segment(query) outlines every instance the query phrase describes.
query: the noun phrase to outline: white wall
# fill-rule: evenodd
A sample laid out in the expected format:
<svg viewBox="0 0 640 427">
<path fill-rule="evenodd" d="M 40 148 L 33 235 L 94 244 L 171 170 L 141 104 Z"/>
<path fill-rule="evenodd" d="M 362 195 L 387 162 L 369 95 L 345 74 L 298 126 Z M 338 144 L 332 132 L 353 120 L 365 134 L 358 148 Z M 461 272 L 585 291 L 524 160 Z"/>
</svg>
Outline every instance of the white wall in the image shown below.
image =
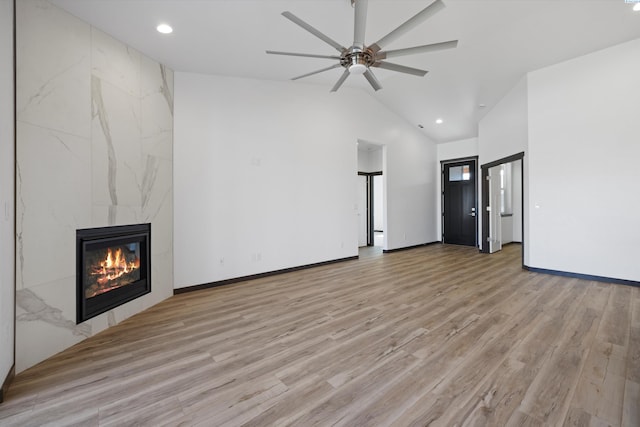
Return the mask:
<svg viewBox="0 0 640 427">
<path fill-rule="evenodd" d="M 523 160 L 524 176 L 525 213 L 528 209 L 528 200 L 526 196 L 528 192 L 528 180 L 527 176 L 529 159 L 527 154 L 528 146 L 528 92 L 527 77 L 525 76 L 491 109 L 479 123 L 479 135 L 478 140 L 480 165 L 486 164 L 521 152 L 526 152 Z M 528 258 L 528 229 L 525 217 L 525 248 L 524 259 L 526 265 Z M 479 217 L 479 234 L 480 248 L 483 244 L 481 237 L 482 229 L 482 215 Z M 479 203 L 481 206 L 482 194 L 482 186 L 480 186 L 479 195 Z"/>
<path fill-rule="evenodd" d="M 525 76 L 479 121 L 479 154 L 481 165 L 527 150 L 528 142 L 528 106 L 527 102 L 528 94 L 527 76 Z"/>
<path fill-rule="evenodd" d="M 640 86 L 636 83 L 640 72 L 640 39 L 629 42 L 530 73 L 529 78 L 529 178 L 531 207 L 529 217 L 531 238 L 527 240 L 530 251 L 529 266 L 534 267 L 640 281 L 640 191 L 638 187 L 640 180 L 640 126 L 638 122 L 640 107 Z"/>
<path fill-rule="evenodd" d="M 358 147 L 358 172 L 379 172 L 383 170 L 383 147 L 375 148 L 364 148 Z"/>
<path fill-rule="evenodd" d="M 386 156 L 385 173 L 387 209 L 385 226 L 388 250 L 436 241 L 434 209 L 436 149 L 434 143 L 363 91 L 344 88 L 333 94 L 325 87 L 295 82 L 274 82 L 176 72 L 174 175 L 175 190 L 175 284 L 177 288 L 353 256 L 358 254 L 356 203 L 357 140 L 361 139 L 385 146 Z"/>
<path fill-rule="evenodd" d="M 383 147 L 381 147 L 378 149 L 371 150 L 371 172 L 376 172 L 383 171 Z"/>
<path fill-rule="evenodd" d="M 443 143 L 437 145 L 437 152 L 438 162 L 445 160 L 452 160 L 462 158 L 477 156 L 478 154 L 478 138 L 470 138 L 462 140 Z"/>
<path fill-rule="evenodd" d="M 0 0 L 0 64 L 0 130 L 0 388 L 14 363 L 14 323 L 15 319 L 14 308 L 15 280 L 14 270 L 15 265 L 14 198 L 14 114 L 13 110 L 14 86 L 13 66 L 14 62 L 13 49 L 13 0 Z"/>
<path fill-rule="evenodd" d="M 437 230 L 438 240 L 442 240 L 442 200 L 441 195 L 442 187 L 441 161 L 450 160 L 478 156 L 478 138 L 468 139 L 443 143 L 437 145 L 436 198 L 436 206 Z M 480 183 L 479 164 L 478 169 L 477 182 Z M 478 198 L 478 206 L 480 206 L 480 201 Z"/>
<path fill-rule="evenodd" d="M 368 172 L 372 169 L 371 166 L 371 154 L 370 150 L 358 148 L 357 155 L 357 164 L 358 162 L 357 171 L 360 172 Z"/>
</svg>

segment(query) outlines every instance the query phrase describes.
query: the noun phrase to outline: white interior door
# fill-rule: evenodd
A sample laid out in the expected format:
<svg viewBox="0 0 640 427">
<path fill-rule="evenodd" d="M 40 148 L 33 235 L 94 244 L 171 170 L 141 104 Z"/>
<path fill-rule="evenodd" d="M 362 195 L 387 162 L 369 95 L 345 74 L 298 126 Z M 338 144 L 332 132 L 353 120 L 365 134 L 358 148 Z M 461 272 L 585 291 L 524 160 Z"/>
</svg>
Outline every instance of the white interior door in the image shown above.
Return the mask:
<svg viewBox="0 0 640 427">
<path fill-rule="evenodd" d="M 489 252 L 493 253 L 502 249 L 502 238 L 501 203 L 501 195 L 500 166 L 497 166 L 489 169 L 489 180 L 490 178 L 489 193 Z"/>
<path fill-rule="evenodd" d="M 367 177 L 363 175 L 358 175 L 357 186 L 357 205 L 358 227 L 358 247 L 367 246 Z"/>
</svg>

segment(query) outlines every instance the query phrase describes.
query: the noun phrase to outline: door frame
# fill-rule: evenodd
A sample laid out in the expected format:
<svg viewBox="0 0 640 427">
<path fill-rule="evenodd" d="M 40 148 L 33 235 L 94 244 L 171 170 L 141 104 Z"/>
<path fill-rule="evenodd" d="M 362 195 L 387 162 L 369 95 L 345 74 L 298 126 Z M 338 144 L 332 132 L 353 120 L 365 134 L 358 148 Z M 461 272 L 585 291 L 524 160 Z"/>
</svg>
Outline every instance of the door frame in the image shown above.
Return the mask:
<svg viewBox="0 0 640 427">
<path fill-rule="evenodd" d="M 524 202 L 525 198 L 524 189 L 524 160 L 525 152 L 520 152 L 513 155 L 509 156 L 481 165 L 482 195 L 482 246 L 481 253 L 490 254 L 488 242 L 489 236 L 489 208 L 490 204 L 489 195 L 489 169 L 493 167 L 512 162 L 522 160 L 521 175 L 521 204 L 522 220 L 521 224 L 522 230 L 522 264 L 524 267 L 524 258 L 525 236 L 524 230 L 525 218 Z"/>
<path fill-rule="evenodd" d="M 374 246 L 375 243 L 374 238 L 375 234 L 374 233 L 374 184 L 373 176 L 383 175 L 383 171 L 369 172 L 364 172 L 358 171 L 358 176 L 365 176 L 366 178 L 367 204 L 366 208 L 367 226 L 367 246 Z"/>
<path fill-rule="evenodd" d="M 478 235 L 478 186 L 479 156 L 469 156 L 467 157 L 457 158 L 453 159 L 441 160 L 440 180 L 441 184 L 440 197 L 441 213 L 440 217 L 441 231 L 441 243 L 444 243 L 445 223 L 444 224 L 445 194 L 445 165 L 468 161 L 475 161 L 475 189 L 474 194 L 476 214 L 475 223 L 475 247 L 479 248 Z"/>
</svg>

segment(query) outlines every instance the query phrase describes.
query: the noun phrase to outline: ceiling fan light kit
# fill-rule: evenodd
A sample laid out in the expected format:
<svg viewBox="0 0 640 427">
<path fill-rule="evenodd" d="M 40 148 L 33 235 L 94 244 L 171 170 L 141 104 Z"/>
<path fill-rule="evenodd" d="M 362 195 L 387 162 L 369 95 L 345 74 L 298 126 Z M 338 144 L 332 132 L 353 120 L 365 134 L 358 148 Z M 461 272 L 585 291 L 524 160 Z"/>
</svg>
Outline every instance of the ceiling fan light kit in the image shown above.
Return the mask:
<svg viewBox="0 0 640 427">
<path fill-rule="evenodd" d="M 348 67 L 350 74 L 360 75 L 365 73 L 367 69 L 366 65 L 365 65 L 361 63 L 357 63 L 352 65 Z"/>
<path fill-rule="evenodd" d="M 337 50 L 340 55 L 324 55 L 275 51 L 266 50 L 267 54 L 294 56 L 338 60 L 338 63 L 291 79 L 296 80 L 340 67 L 345 69 L 342 75 L 330 91 L 336 92 L 350 74 L 358 75 L 362 74 L 376 91 L 382 87 L 370 68 L 379 68 L 402 73 L 419 76 L 425 76 L 428 71 L 409 67 L 385 61 L 387 58 L 438 51 L 457 47 L 457 40 L 399 49 L 384 51 L 384 47 L 391 43 L 426 20 L 445 7 L 443 0 L 435 0 L 422 10 L 378 41 L 367 46 L 364 40 L 368 0 L 350 0 L 354 10 L 354 40 L 352 46 L 347 48 L 338 43 L 298 17 L 288 11 L 282 13 L 283 16 L 325 42 Z"/>
</svg>

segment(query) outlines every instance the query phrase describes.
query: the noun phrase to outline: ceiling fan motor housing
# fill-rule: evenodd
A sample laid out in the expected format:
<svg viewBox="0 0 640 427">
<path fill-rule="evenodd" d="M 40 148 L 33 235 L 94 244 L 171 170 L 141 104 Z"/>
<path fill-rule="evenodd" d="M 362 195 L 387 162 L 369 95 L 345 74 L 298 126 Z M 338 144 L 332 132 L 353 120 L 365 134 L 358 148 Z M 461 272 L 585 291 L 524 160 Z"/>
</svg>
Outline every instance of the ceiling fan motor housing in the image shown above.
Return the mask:
<svg viewBox="0 0 640 427">
<path fill-rule="evenodd" d="M 341 56 L 341 65 L 347 69 L 353 74 L 363 74 L 369 67 L 375 63 L 375 56 L 370 50 L 357 47 L 352 47 L 345 51 Z"/>
</svg>

